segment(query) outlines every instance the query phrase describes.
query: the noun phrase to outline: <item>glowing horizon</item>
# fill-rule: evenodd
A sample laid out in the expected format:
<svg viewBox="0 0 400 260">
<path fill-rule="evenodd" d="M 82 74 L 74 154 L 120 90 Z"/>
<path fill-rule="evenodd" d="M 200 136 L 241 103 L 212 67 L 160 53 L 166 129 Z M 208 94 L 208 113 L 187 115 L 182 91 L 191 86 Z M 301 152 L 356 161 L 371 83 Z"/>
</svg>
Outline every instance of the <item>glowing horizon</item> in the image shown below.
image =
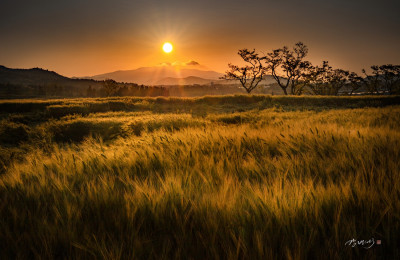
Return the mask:
<svg viewBox="0 0 400 260">
<path fill-rule="evenodd" d="M 320 64 L 322 60 L 328 60 L 332 66 L 359 72 L 363 69 L 375 64 L 400 63 L 400 35 L 395 33 L 400 25 L 400 17 L 395 10 L 400 9 L 400 3 L 380 3 L 371 1 L 363 5 L 340 0 L 329 4 L 312 0 L 299 4 L 292 0 L 283 3 L 256 0 L 245 4 L 237 0 L 222 0 L 217 2 L 209 0 L 191 2 L 175 0 L 167 3 L 163 1 L 139 1 L 131 2 L 98 0 L 94 6 L 88 1 L 72 0 L 64 3 L 45 1 L 39 3 L 23 0 L 18 2 L 6 0 L 0 4 L 0 33 L 2 37 L 2 51 L 0 51 L 0 65 L 12 68 L 29 68 L 38 67 L 54 71 L 62 75 L 79 77 L 96 75 L 119 70 L 128 70 L 142 67 L 155 66 L 163 62 L 170 63 L 193 60 L 218 72 L 226 72 L 228 63 L 240 64 L 241 60 L 237 53 L 238 49 L 247 48 L 267 52 L 285 45 L 290 46 L 299 41 L 304 42 L 309 48 L 308 60 L 315 64 Z M 167 41 L 180 47 L 167 54 L 160 47 Z M 282 13 L 288 15 L 282 18 Z"/>
</svg>

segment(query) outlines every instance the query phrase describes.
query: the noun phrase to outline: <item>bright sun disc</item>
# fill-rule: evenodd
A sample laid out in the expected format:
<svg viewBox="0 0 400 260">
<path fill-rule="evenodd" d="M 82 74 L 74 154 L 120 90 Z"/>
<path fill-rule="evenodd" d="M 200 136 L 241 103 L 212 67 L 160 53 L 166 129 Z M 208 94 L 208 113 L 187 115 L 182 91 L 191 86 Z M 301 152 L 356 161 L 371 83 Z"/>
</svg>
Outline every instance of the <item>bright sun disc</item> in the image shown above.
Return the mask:
<svg viewBox="0 0 400 260">
<path fill-rule="evenodd" d="M 163 51 L 167 53 L 170 53 L 173 49 L 173 47 L 171 43 L 167 42 L 165 43 L 164 43 L 163 47 Z"/>
</svg>

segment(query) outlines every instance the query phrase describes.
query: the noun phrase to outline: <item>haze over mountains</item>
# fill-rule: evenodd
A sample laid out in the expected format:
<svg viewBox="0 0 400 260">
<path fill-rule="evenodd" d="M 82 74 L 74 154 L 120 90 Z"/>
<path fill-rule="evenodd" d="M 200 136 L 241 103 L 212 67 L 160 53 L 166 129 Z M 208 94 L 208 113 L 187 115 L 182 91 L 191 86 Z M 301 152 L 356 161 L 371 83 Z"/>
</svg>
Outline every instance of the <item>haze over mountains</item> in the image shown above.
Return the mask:
<svg viewBox="0 0 400 260">
<path fill-rule="evenodd" d="M 122 70 L 93 76 L 84 78 L 94 79 L 97 80 L 112 79 L 119 82 L 133 82 L 138 84 L 151 85 L 165 85 L 208 84 L 213 81 L 217 81 L 223 74 L 209 69 L 195 61 L 191 61 L 185 63 L 179 62 L 171 63 L 164 63 L 157 66 L 149 67 L 143 67 L 132 70 Z"/>
<path fill-rule="evenodd" d="M 133 70 L 118 71 L 85 78 L 69 78 L 52 71 L 38 68 L 26 69 L 14 69 L 0 66 L 0 99 L 5 98 L 59 97 L 101 97 L 107 95 L 104 88 L 104 79 L 112 79 L 118 82 L 121 91 L 116 95 L 151 96 L 157 95 L 186 96 L 219 95 L 241 93 L 245 93 L 238 81 L 219 79 L 224 74 L 210 70 L 204 66 L 199 65 L 197 62 L 192 61 L 187 63 L 162 64 L 152 67 L 144 67 Z M 275 82 L 271 75 L 267 75 L 259 85 L 261 89 L 255 90 L 255 93 L 281 93 L 280 89 L 273 85 Z"/>
<path fill-rule="evenodd" d="M 25 85 L 47 85 L 51 84 L 72 85 L 79 83 L 83 85 L 96 85 L 97 81 L 102 81 L 106 79 L 112 79 L 118 82 L 134 83 L 138 84 L 159 86 L 166 85 L 172 86 L 175 85 L 198 85 L 223 84 L 240 84 L 236 81 L 219 79 L 224 75 L 222 73 L 211 70 L 207 67 L 202 65 L 195 61 L 183 62 L 165 63 L 150 67 L 143 67 L 131 70 L 121 70 L 92 76 L 77 78 L 79 77 L 69 78 L 58 74 L 58 73 L 38 68 L 26 69 L 11 69 L 0 65 L 0 84 Z M 274 83 L 274 79 L 268 75 L 260 84 L 268 85 Z"/>
</svg>

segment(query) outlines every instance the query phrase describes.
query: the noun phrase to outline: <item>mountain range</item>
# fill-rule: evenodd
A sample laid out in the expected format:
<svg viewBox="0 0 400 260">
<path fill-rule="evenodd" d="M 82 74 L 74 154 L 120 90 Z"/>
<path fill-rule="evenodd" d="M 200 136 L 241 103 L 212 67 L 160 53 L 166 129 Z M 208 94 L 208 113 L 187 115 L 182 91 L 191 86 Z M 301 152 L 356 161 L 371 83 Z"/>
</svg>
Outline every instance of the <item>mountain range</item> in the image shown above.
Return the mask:
<svg viewBox="0 0 400 260">
<path fill-rule="evenodd" d="M 240 85 L 237 81 L 219 79 L 223 74 L 210 70 L 193 61 L 192 62 L 180 64 L 163 64 L 152 67 L 144 67 L 133 70 L 117 71 L 89 77 L 79 78 L 71 78 L 63 76 L 55 72 L 38 68 L 26 69 L 14 69 L 5 67 L 0 65 L 0 98 L 34 97 L 45 96 L 101 96 L 105 93 L 101 92 L 104 87 L 103 79 L 112 79 L 118 82 L 122 86 L 140 84 L 147 86 L 159 86 L 168 87 L 172 96 L 174 87 L 192 86 L 190 94 L 187 87 L 186 95 L 227 94 L 235 93 L 240 89 Z M 276 81 L 268 74 L 260 84 L 264 86 L 270 85 Z M 274 93 L 280 91 L 273 89 Z"/>
<path fill-rule="evenodd" d="M 219 79 L 223 76 L 223 74 L 212 70 L 194 61 L 183 63 L 166 63 L 151 67 L 143 67 L 131 70 L 122 70 L 86 77 L 77 77 L 69 78 L 61 75 L 55 72 L 38 68 L 26 69 L 11 69 L 0 65 L 0 84 L 25 85 L 48 85 L 52 84 L 71 85 L 97 85 L 101 81 L 108 79 L 112 79 L 118 82 L 123 82 L 147 85 L 155 85 L 159 86 L 166 85 L 210 85 L 211 83 L 222 84 L 238 84 L 237 81 Z M 261 84 L 268 85 L 274 82 L 273 77 L 267 75 Z"/>
<path fill-rule="evenodd" d="M 207 84 L 213 81 L 219 80 L 219 78 L 223 76 L 223 74 L 209 69 L 194 61 L 192 61 L 185 63 L 166 63 L 151 67 L 143 67 L 132 70 L 122 70 L 86 77 L 84 78 L 98 80 L 112 79 L 119 82 L 133 82 L 138 84 L 151 85 L 166 85 L 201 84 Z"/>
</svg>

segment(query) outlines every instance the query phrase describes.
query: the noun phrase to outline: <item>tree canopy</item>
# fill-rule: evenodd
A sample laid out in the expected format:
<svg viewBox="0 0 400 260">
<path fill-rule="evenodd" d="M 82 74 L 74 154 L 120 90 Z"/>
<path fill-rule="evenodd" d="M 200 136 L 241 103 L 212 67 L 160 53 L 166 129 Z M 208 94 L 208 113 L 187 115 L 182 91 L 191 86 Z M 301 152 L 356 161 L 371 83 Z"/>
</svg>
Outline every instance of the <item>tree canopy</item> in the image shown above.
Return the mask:
<svg viewBox="0 0 400 260">
<path fill-rule="evenodd" d="M 239 80 L 243 88 L 249 93 L 256 88 L 266 74 L 267 68 L 263 66 L 262 62 L 264 58 L 259 56 L 255 50 L 251 51 L 247 49 L 242 49 L 237 52 L 246 63 L 246 65 L 242 67 L 236 66 L 238 65 L 228 64 L 229 69 L 221 79 L 228 79 Z"/>
<path fill-rule="evenodd" d="M 330 66 L 328 61 L 324 61 L 321 66 L 315 66 L 305 59 L 308 53 L 308 47 L 302 42 L 298 42 L 291 48 L 284 46 L 282 48 L 274 49 L 263 56 L 259 55 L 255 50 L 242 49 L 237 52 L 246 63 L 246 65 L 241 67 L 228 63 L 229 69 L 222 78 L 229 79 L 238 80 L 248 93 L 255 89 L 268 73 L 273 77 L 286 96 L 287 94 L 297 95 L 305 94 L 326 95 L 353 94 L 356 91 L 362 89 L 371 94 L 400 94 L 400 65 L 387 64 L 378 66 L 376 65 L 371 66 L 372 74 L 368 74 L 363 69 L 364 78 L 354 72 Z"/>
</svg>

